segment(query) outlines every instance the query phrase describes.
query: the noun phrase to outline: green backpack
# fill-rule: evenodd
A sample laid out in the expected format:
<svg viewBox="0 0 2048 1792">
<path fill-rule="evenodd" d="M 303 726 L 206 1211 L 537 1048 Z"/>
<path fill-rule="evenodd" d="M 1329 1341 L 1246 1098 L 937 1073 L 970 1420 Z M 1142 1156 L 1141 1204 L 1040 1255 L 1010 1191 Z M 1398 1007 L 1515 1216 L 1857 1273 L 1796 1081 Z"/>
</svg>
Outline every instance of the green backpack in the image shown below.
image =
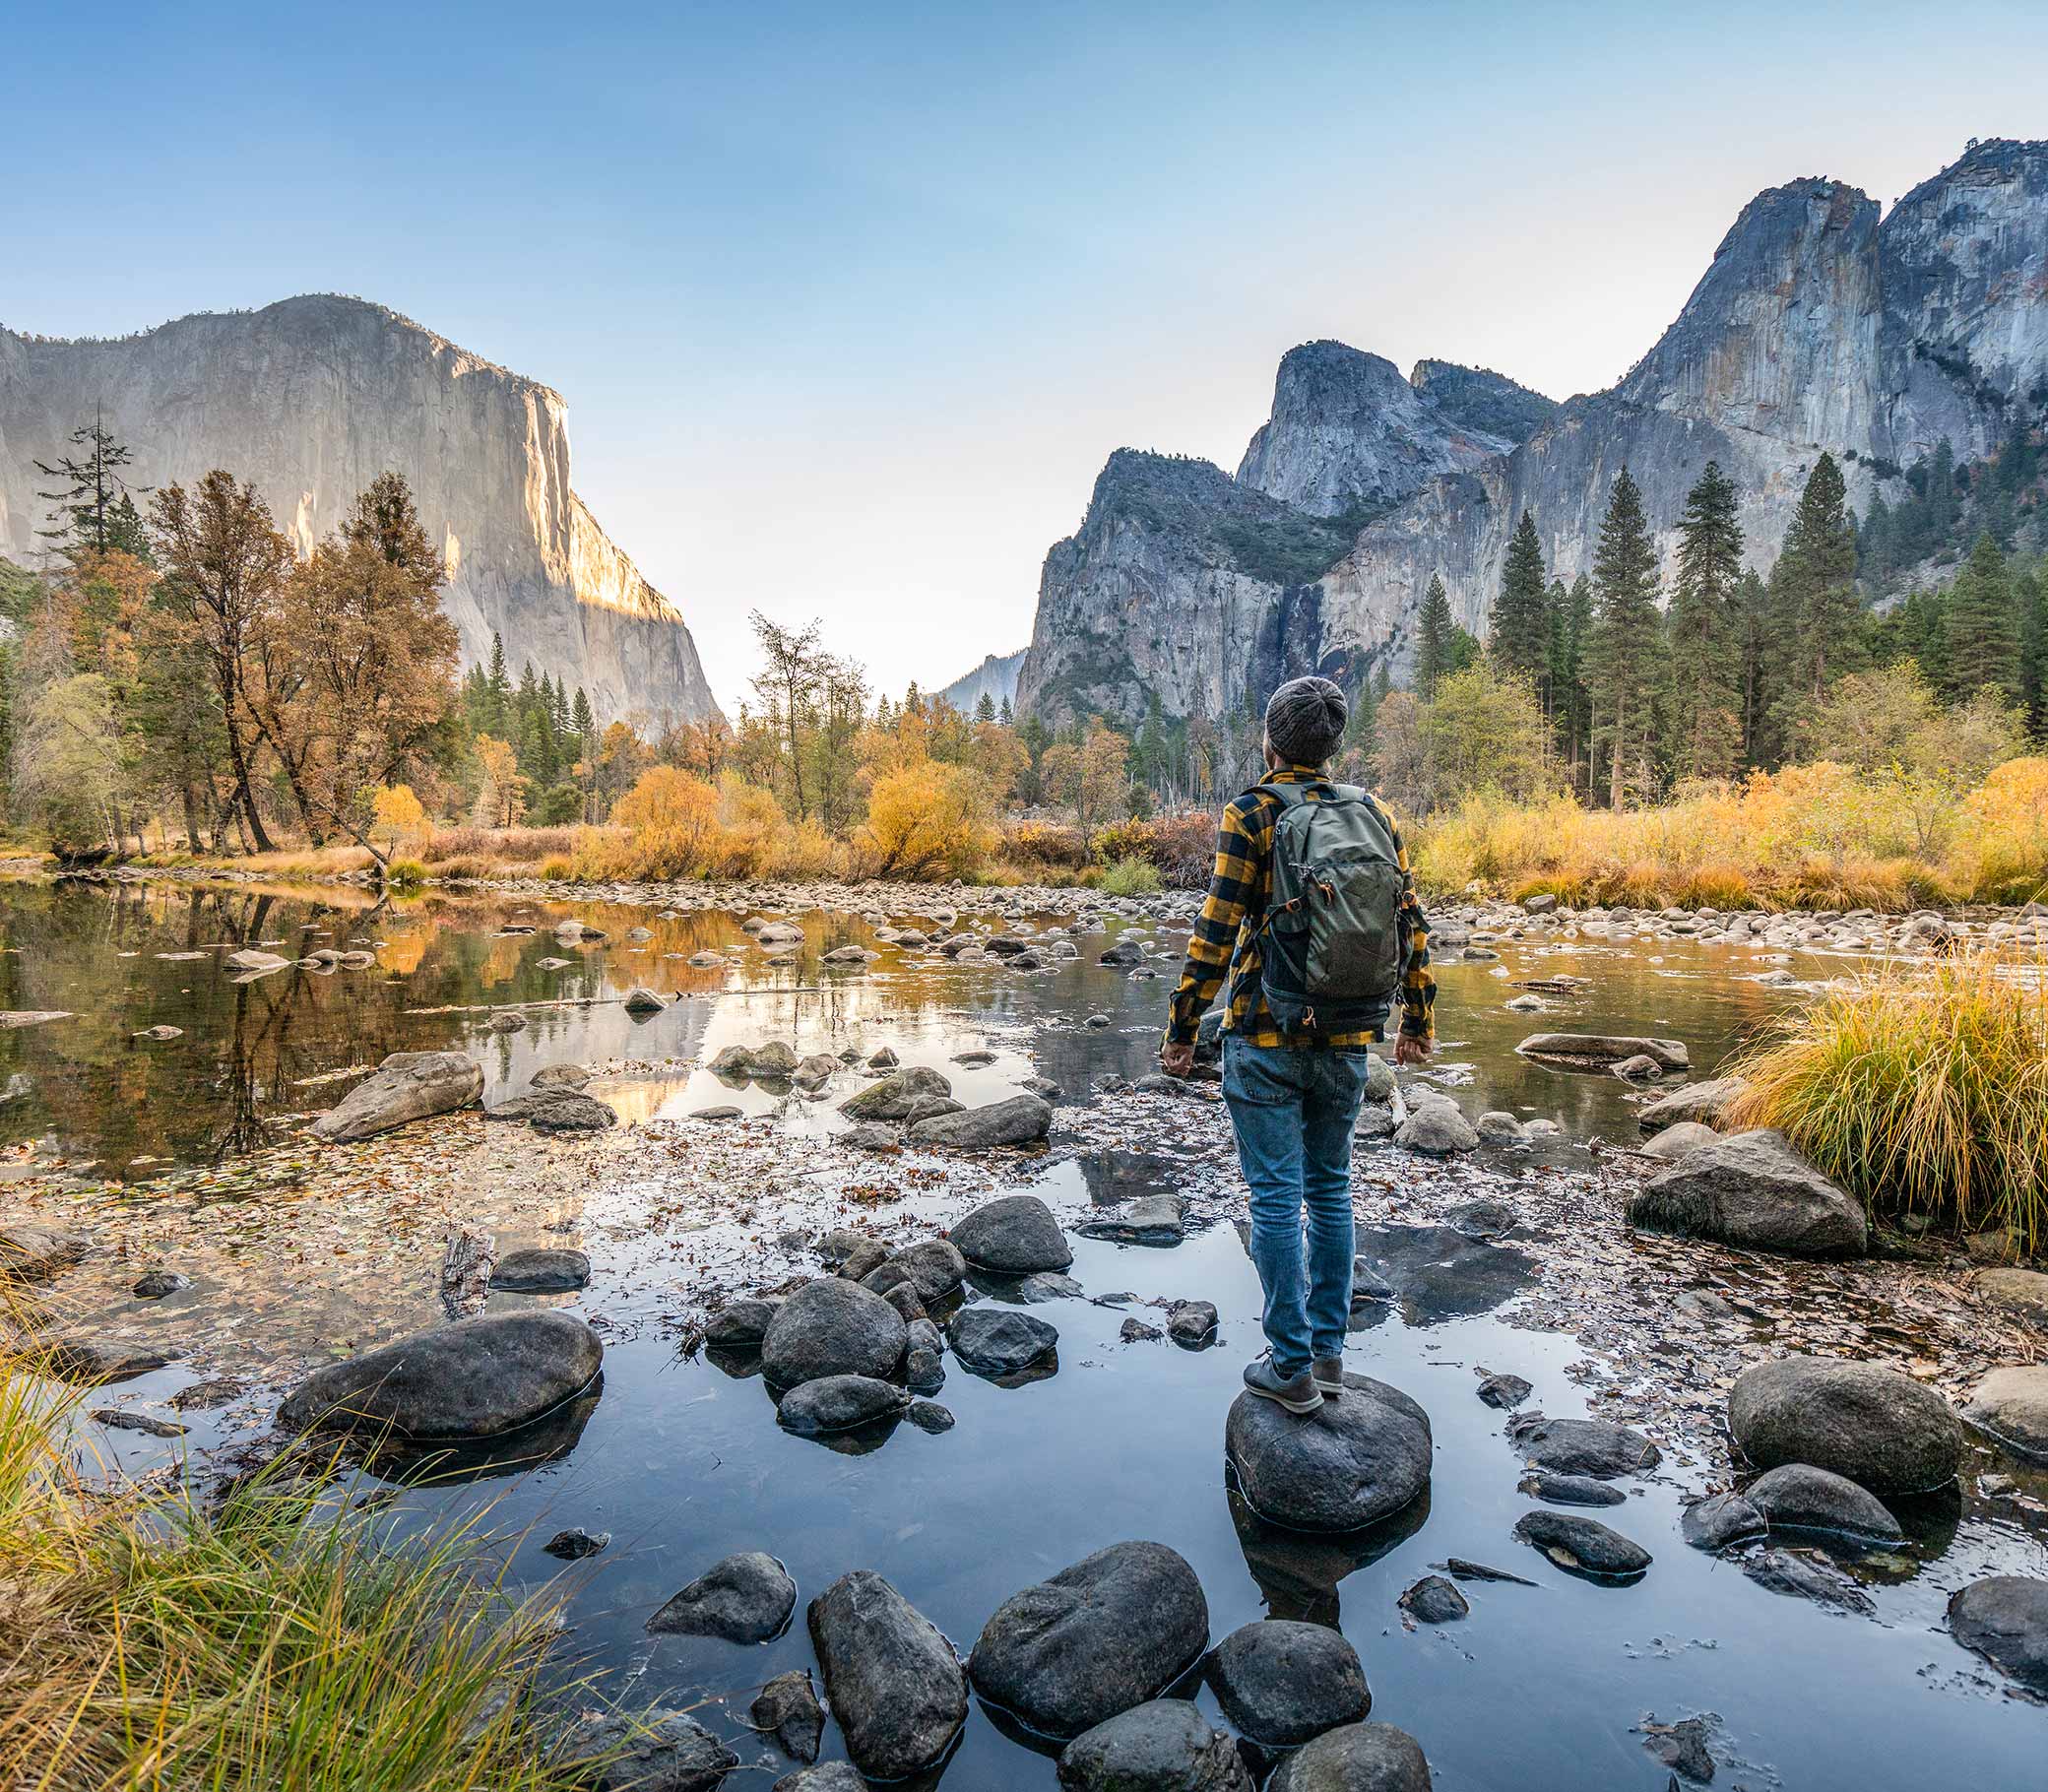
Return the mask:
<svg viewBox="0 0 2048 1792">
<path fill-rule="evenodd" d="M 1379 806 L 1361 788 L 1318 781 L 1313 785 L 1284 784 L 1261 786 L 1281 800 L 1283 810 L 1274 822 L 1268 900 L 1259 925 L 1264 997 L 1281 1032 L 1318 1036 L 1374 1030 L 1384 1022 L 1405 975 L 1409 927 L 1401 902 L 1408 885 L 1390 824 Z M 1314 801 L 1305 794 L 1312 788 L 1323 792 Z"/>
</svg>

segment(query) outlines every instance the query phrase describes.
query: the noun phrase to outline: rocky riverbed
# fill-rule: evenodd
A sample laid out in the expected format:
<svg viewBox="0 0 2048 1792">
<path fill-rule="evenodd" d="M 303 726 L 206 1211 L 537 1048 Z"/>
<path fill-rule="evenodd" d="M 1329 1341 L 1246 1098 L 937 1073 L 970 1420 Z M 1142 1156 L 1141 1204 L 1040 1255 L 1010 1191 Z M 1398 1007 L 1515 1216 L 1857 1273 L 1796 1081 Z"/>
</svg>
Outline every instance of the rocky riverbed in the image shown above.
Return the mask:
<svg viewBox="0 0 2048 1792">
<path fill-rule="evenodd" d="M 422 1331 L 459 1363 L 478 1322 L 532 1367 L 467 1397 L 460 1375 L 432 1375 L 436 1436 L 363 1461 L 361 1485 L 424 1524 L 488 1488 L 518 1581 L 571 1575 L 572 1653 L 617 1697 L 689 1711 L 676 1753 L 794 1770 L 807 1732 L 797 1678 L 827 1696 L 822 1755 L 974 1787 L 1065 1783 L 1103 1784 L 1125 1751 L 1161 1751 L 1220 1786 L 1279 1764 L 1293 1785 L 1414 1783 L 1414 1747 L 1439 1785 L 1663 1785 L 1672 1772 L 1752 1785 L 2019 1784 L 2044 1721 L 2025 1701 L 2029 1598 L 2048 1568 L 2048 1473 L 2025 1452 L 2044 1324 L 2026 1264 L 1989 1262 L 1989 1244 L 1878 1235 L 1874 1252 L 1814 1258 L 1628 1223 L 1666 1159 L 1642 1154 L 1650 1105 L 1706 1080 L 1742 1034 L 1868 950 L 1935 950 L 1957 929 L 2037 931 L 2039 916 L 1786 919 L 1545 914 L 1481 907 L 1440 915 L 1444 1051 L 1428 1072 L 1386 1077 L 1361 1130 L 1351 1415 L 1362 1443 L 1318 1455 L 1232 1429 L 1237 1367 L 1257 1348 L 1257 1289 L 1238 1234 L 1244 1202 L 1216 1086 L 1147 1078 L 1187 905 L 1044 893 L 798 892 L 498 892 L 403 911 L 233 896 L 192 918 L 186 892 L 72 891 L 90 929 L 26 904 L 9 930 L 12 1010 L 78 1015 L 1 1034 L 29 1090 L 0 1222 L 44 1248 L 46 1334 L 123 1377 L 94 1393 L 91 1442 L 115 1473 L 234 1472 L 280 1447 L 279 1402 L 301 1424 L 367 1398 L 347 1366 Z M 1752 1483 L 1765 1433 L 1730 1440 L 1731 1399 L 1759 1365 L 1809 1357 L 1874 1363 L 1893 1377 L 1853 1411 L 1879 1466 L 1839 1451 L 1785 1491 Z M 480 1073 L 483 1104 L 328 1145 L 306 1127 L 395 1051 L 458 1054 Z M 1084 1691 L 1181 1696 L 1066 1746 L 1103 1713 L 1000 1638 L 1016 1602 L 1061 1617 Z M 1536 1032 L 1684 1047 L 1685 1063 L 1640 1082 L 1514 1050 Z M 796 1588 L 760 1641 L 652 1620 L 729 1600 L 759 1556 Z M 1912 1396 L 1955 1451 L 1943 1487 L 1866 1486 L 1914 1444 Z M 1714 1216 L 1817 1198 L 1793 1179 L 1713 1173 Z M 1839 1426 L 1825 1400 L 1785 1420 L 1819 1456 Z M 1333 1496 L 1373 1514 L 1366 1530 L 1309 1530 Z M 354 973 L 303 949 L 318 932 L 373 961 Z M 219 1139 L 227 1108 L 247 1148 L 181 1152 L 179 1138 Z M 917 1684 L 914 1721 L 863 1689 Z M 284 960 L 248 981 L 221 961 L 248 949 Z M 152 1123 L 157 1100 L 218 1109 Z M 460 1483 L 418 1485 L 435 1452 Z M 51 1099 L 109 1083 L 105 1105 Z M 449 1427 L 498 1432 L 445 1448 Z"/>
</svg>

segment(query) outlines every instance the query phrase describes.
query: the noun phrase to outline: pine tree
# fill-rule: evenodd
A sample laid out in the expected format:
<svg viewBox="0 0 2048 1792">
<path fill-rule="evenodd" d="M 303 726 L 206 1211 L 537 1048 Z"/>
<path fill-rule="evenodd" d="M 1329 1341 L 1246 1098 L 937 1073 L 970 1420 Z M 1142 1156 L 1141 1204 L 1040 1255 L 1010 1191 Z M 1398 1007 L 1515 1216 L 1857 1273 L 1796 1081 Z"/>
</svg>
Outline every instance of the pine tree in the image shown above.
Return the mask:
<svg viewBox="0 0 2048 1792">
<path fill-rule="evenodd" d="M 1831 679 L 1854 669 L 1854 654 L 1866 612 L 1854 583 L 1856 564 L 1854 528 L 1846 508 L 1844 483 L 1832 456 L 1824 452 L 1809 475 L 1775 572 L 1782 575 L 1782 613 L 1790 629 L 1790 680 L 1784 698 L 1797 706 L 1820 700 Z"/>
<path fill-rule="evenodd" d="M 584 688 L 579 685 L 575 692 L 572 710 L 572 723 L 575 734 L 587 743 L 596 735 L 594 713 Z"/>
<path fill-rule="evenodd" d="M 2048 736 L 2048 567 L 2038 566 L 2015 578 L 2016 605 L 2020 617 L 2020 630 L 2023 697 L 2031 729 L 2037 736 Z"/>
<path fill-rule="evenodd" d="M 510 703 L 511 694 L 501 635 L 493 631 L 492 649 L 486 680 L 487 689 L 484 707 L 484 718 L 480 730 L 501 739 L 508 737 L 511 725 Z"/>
<path fill-rule="evenodd" d="M 1690 492 L 1682 524 L 1677 580 L 1669 610 L 1672 685 L 1672 767 L 1679 777 L 1721 777 L 1731 772 L 1742 741 L 1741 701 L 1736 685 L 1739 664 L 1741 563 L 1744 538 L 1738 519 L 1736 489 L 1711 460 Z"/>
<path fill-rule="evenodd" d="M 975 714 L 978 723 L 993 723 L 996 718 L 996 708 L 992 695 L 985 689 L 978 700 Z"/>
<path fill-rule="evenodd" d="M 1951 699 L 1963 702 L 1983 688 L 1994 688 L 2009 701 L 2019 702 L 2025 694 L 2025 668 L 2022 661 L 2019 622 L 2007 564 L 1992 535 L 1982 535 L 1949 592 L 1946 625 L 1947 648 L 1946 688 Z"/>
<path fill-rule="evenodd" d="M 1013 727 L 1015 719 L 1012 701 L 1009 695 L 1005 694 L 1001 700 L 998 711 L 997 719 L 1000 725 L 1006 728 Z"/>
<path fill-rule="evenodd" d="M 1493 660 L 1502 670 L 1525 675 L 1536 685 L 1546 713 L 1552 708 L 1549 684 L 1551 634 L 1547 577 L 1542 550 L 1531 513 L 1524 508 L 1508 548 L 1500 595 L 1494 609 L 1489 647 Z"/>
<path fill-rule="evenodd" d="M 1771 642 L 1769 590 L 1755 569 L 1746 569 L 1741 576 L 1734 602 L 1739 691 L 1742 723 L 1742 761 L 1749 766 L 1760 763 L 1766 736 L 1765 708 L 1769 676 L 1767 661 Z"/>
<path fill-rule="evenodd" d="M 1452 639 L 1455 627 L 1440 575 L 1433 573 L 1419 614 L 1413 677 L 1416 694 L 1426 701 L 1433 697 L 1438 681 L 1451 669 Z"/>
<path fill-rule="evenodd" d="M 1656 562 L 1638 489 L 1625 465 L 1617 478 L 1602 530 L 1593 572 L 1596 615 L 1589 659 L 1590 683 L 1608 745 L 1611 806 L 1622 809 L 1631 790 L 1643 794 L 1648 783 L 1649 704 L 1656 672 L 1658 629 Z"/>
<path fill-rule="evenodd" d="M 36 494 L 57 504 L 47 519 L 55 526 L 36 533 L 67 552 L 119 550 L 147 560 L 150 556 L 147 533 L 121 470 L 132 463 L 132 451 L 105 428 L 97 410 L 93 423 L 75 429 L 69 439 L 83 454 L 60 457 L 52 463 L 31 461 L 38 474 L 58 482 Z"/>
</svg>

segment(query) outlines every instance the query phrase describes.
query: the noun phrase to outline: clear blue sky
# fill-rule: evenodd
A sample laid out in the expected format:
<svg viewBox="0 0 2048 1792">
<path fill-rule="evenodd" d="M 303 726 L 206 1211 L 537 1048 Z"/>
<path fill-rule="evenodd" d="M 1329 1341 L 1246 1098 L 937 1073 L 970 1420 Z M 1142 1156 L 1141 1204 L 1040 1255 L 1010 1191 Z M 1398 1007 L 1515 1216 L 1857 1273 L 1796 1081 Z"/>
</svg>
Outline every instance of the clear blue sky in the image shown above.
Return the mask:
<svg viewBox="0 0 2048 1792">
<path fill-rule="evenodd" d="M 1960 153 L 1966 138 L 2047 134 L 2048 7 L 1982 0 L 1957 13 L 1927 5 L 1490 5 L 531 6 L 102 6 L 89 28 L 50 5 L 11 14 L 0 128 L 10 177 L 0 323 L 58 335 L 121 333 L 177 315 L 330 289 L 373 297 L 567 396 L 579 487 L 608 531 L 687 612 L 721 700 L 736 702 L 751 669 L 746 610 L 823 622 L 887 687 L 941 681 L 1027 638 L 1043 551 L 1077 523 L 1104 455 L 1122 443 L 1204 454 L 1234 469 L 1290 345 L 1331 335 L 1408 364 L 1426 354 L 1492 366 L 1560 397 L 1615 380 L 1675 314 L 1739 207 L 1760 188 L 1808 173 L 1841 176 L 1888 203 Z"/>
</svg>

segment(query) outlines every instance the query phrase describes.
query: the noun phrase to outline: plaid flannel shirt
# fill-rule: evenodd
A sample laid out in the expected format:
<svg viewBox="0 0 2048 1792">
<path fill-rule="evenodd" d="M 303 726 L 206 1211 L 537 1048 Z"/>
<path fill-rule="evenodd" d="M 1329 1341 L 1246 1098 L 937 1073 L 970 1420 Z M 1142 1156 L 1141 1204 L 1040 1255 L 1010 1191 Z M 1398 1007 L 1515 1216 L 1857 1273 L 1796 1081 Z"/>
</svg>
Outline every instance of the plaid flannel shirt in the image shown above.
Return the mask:
<svg viewBox="0 0 2048 1792">
<path fill-rule="evenodd" d="M 1173 996 L 1166 1038 L 1168 1045 L 1194 1043 L 1201 1018 L 1230 973 L 1230 992 L 1224 1028 L 1258 1047 L 1312 1046 L 1353 1049 L 1384 1037 L 1381 1029 L 1315 1037 L 1282 1035 L 1263 996 L 1257 924 L 1268 898 L 1273 828 L 1283 803 L 1263 789 L 1268 784 L 1324 782 L 1316 769 L 1292 765 L 1268 773 L 1262 784 L 1227 804 L 1221 819 L 1210 889 L 1186 948 L 1184 973 Z M 1411 931 L 1410 952 L 1399 996 L 1402 1014 L 1399 1032 L 1420 1039 L 1432 1039 L 1435 979 L 1429 967 L 1428 927 L 1410 876 L 1401 901 Z M 1409 870 L 1408 856 L 1389 817 L 1400 868 Z"/>
</svg>

